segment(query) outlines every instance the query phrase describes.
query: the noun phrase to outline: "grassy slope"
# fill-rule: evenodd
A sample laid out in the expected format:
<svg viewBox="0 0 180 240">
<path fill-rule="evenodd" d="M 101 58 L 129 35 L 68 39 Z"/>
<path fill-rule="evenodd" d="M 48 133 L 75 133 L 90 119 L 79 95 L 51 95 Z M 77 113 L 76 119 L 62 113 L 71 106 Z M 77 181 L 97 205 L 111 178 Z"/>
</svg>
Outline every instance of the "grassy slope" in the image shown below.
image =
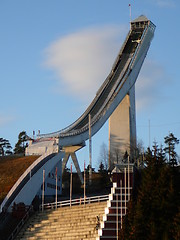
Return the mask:
<svg viewBox="0 0 180 240">
<path fill-rule="evenodd" d="M 39 156 L 27 156 L 23 157 L 18 157 L 11 158 L 13 157 L 0 158 L 0 204 L 14 184 L 18 179 L 24 172 Z"/>
</svg>

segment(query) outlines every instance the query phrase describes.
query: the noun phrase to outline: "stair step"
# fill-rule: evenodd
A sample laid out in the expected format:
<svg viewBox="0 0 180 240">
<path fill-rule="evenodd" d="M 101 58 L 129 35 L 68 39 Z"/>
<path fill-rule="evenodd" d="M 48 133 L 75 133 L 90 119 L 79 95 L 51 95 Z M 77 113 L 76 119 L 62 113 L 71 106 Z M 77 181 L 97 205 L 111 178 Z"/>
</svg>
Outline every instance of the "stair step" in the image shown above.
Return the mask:
<svg viewBox="0 0 180 240">
<path fill-rule="evenodd" d="M 26 239 L 30 240 L 39 239 L 63 239 L 67 240 L 72 239 L 79 239 L 77 240 L 86 239 L 96 239 L 98 232 L 96 229 L 96 218 L 98 214 L 101 220 L 103 219 L 103 215 L 105 211 L 105 207 L 107 206 L 107 202 L 105 200 L 104 202 L 87 204 L 88 205 L 80 205 L 76 206 L 59 208 L 56 210 L 49 210 L 42 212 L 40 212 L 33 217 L 24 227 L 17 238 L 17 240 L 21 240 Z"/>
</svg>

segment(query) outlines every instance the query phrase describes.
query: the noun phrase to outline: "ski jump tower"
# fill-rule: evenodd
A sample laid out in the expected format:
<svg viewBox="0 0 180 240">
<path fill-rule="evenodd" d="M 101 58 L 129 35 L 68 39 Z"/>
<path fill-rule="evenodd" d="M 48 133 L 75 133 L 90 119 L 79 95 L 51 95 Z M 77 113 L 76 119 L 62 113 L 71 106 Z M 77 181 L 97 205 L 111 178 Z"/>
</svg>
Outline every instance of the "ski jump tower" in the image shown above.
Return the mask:
<svg viewBox="0 0 180 240">
<path fill-rule="evenodd" d="M 55 141 L 58 145 L 58 151 L 64 150 L 65 154 L 62 165 L 62 171 L 63 171 L 68 160 L 69 156 L 71 156 L 81 180 L 83 182 L 77 158 L 75 152 L 85 146 L 85 141 L 89 139 L 89 128 L 92 136 L 99 130 L 108 119 L 110 119 L 109 127 L 110 145 L 110 152 L 115 156 L 111 156 L 112 162 L 118 162 L 116 155 L 118 150 L 118 158 L 122 158 L 126 151 L 132 160 L 135 156 L 136 142 L 136 125 L 135 102 L 135 83 L 151 43 L 151 41 L 154 35 L 155 25 L 143 15 L 142 15 L 130 23 L 131 27 L 121 48 L 109 74 L 102 85 L 97 92 L 95 97 L 87 109 L 74 123 L 62 130 L 52 133 L 38 135 L 37 140 L 32 143 L 27 149 L 27 154 L 34 154 L 39 152 L 39 145 L 43 149 L 48 149 L 47 140 Z M 90 125 L 89 123 L 89 119 L 91 119 Z M 108 162 L 111 166 L 111 161 Z"/>
<path fill-rule="evenodd" d="M 62 174 L 70 155 L 71 156 L 82 183 L 83 179 L 75 152 L 85 146 L 85 141 L 98 132 L 107 120 L 110 119 L 109 129 L 110 141 L 110 150 L 114 155 L 117 149 L 123 155 L 126 150 L 132 159 L 136 148 L 135 91 L 135 83 L 153 38 L 155 29 L 155 25 L 143 15 L 131 22 L 131 27 L 121 48 L 109 74 L 102 85 L 97 92 L 95 97 L 84 113 L 73 123 L 69 126 L 59 131 L 52 133 L 38 135 L 36 140 L 32 141 L 26 149 L 26 155 L 41 155 L 24 173 L 18 180 L 9 192 L 1 205 L 0 209 L 10 209 L 14 202 L 23 202 L 27 205 L 30 205 L 33 199 L 41 188 L 42 182 L 42 172 L 45 168 L 44 180 L 48 179 L 49 172 L 53 170 L 58 162 L 62 160 Z M 109 164 L 119 161 L 113 157 Z"/>
</svg>

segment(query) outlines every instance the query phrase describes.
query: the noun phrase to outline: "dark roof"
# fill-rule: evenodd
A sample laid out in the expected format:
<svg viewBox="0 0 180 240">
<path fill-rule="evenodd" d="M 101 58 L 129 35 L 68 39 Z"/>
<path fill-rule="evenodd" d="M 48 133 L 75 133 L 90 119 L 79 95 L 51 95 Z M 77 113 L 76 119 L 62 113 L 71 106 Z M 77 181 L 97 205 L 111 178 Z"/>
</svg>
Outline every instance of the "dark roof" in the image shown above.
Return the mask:
<svg viewBox="0 0 180 240">
<path fill-rule="evenodd" d="M 149 21 L 147 17 L 143 15 L 140 16 L 134 20 L 133 19 L 132 23 L 145 21 Z"/>
</svg>

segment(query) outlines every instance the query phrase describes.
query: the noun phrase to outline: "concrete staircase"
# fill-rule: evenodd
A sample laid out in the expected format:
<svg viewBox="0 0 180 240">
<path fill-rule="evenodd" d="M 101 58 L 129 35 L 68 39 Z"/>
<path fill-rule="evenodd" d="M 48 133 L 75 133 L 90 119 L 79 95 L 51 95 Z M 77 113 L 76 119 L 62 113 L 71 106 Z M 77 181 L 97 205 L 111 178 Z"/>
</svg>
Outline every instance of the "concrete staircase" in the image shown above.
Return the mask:
<svg viewBox="0 0 180 240">
<path fill-rule="evenodd" d="M 117 186 L 117 183 L 113 183 L 113 189 L 112 189 L 110 201 L 109 200 L 107 206 L 105 209 L 105 213 L 103 216 L 103 220 L 100 225 L 100 227 L 98 230 L 98 237 L 96 237 L 96 240 L 108 240 L 117 239 L 118 234 L 122 227 L 122 225 L 123 219 L 126 214 L 127 209 L 128 197 L 128 191 L 126 191 L 124 187 Z"/>
<path fill-rule="evenodd" d="M 122 227 L 123 219 L 126 214 L 127 210 L 127 206 L 129 201 L 132 194 L 133 185 L 134 177 L 133 178 L 134 171 L 132 163 L 130 168 L 130 166 L 128 166 L 128 173 L 126 170 L 126 166 L 123 165 L 119 166 L 120 171 L 117 174 L 116 170 L 113 174 L 113 188 L 111 188 L 111 194 L 109 194 L 109 199 L 107 202 L 107 206 L 105 209 L 105 213 L 103 216 L 103 220 L 100 225 L 100 227 L 98 230 L 98 235 L 95 240 L 107 240 L 118 239 L 119 232 L 121 231 Z"/>
<path fill-rule="evenodd" d="M 95 239 L 98 235 L 98 230 L 96 229 L 97 221 L 97 216 L 99 216 L 101 222 L 103 217 L 104 212 L 107 205 L 107 200 L 102 202 L 92 203 L 84 205 L 78 205 L 70 207 L 70 206 L 56 209 L 58 210 L 46 210 L 42 212 L 37 213 L 34 217 L 30 219 L 24 227 L 16 238 L 16 240 L 23 240 L 27 239 L 31 240 L 38 239 L 60 239 L 64 240 L 75 239 L 81 240 L 86 239 Z"/>
</svg>

